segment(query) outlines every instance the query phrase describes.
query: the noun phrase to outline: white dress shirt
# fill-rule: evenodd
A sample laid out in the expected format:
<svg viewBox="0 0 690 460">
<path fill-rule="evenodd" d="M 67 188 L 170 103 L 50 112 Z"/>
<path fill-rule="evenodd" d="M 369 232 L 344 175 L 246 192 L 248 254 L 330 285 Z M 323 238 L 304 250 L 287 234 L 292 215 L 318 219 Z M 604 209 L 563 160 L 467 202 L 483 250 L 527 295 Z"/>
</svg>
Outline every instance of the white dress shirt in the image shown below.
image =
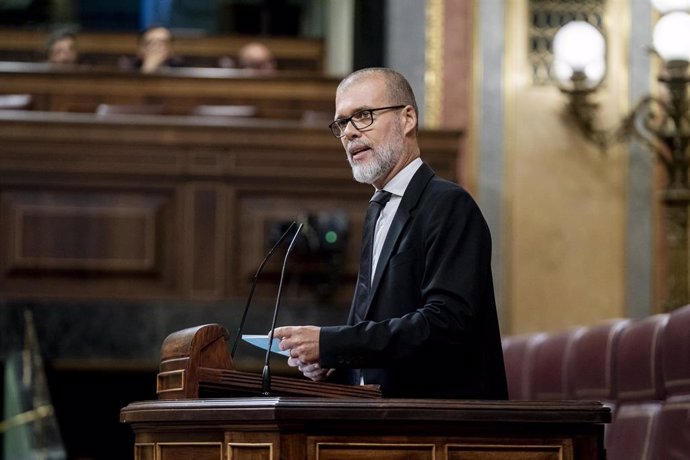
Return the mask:
<svg viewBox="0 0 690 460">
<path fill-rule="evenodd" d="M 412 178 L 419 168 L 423 163 L 421 159 L 417 158 L 404 168 L 386 184 L 384 185 L 383 190 L 392 193 L 391 198 L 382 210 L 376 224 L 373 244 L 372 265 L 371 276 L 373 280 L 381 250 L 394 217 L 400 204 L 402 197 Z"/>
</svg>

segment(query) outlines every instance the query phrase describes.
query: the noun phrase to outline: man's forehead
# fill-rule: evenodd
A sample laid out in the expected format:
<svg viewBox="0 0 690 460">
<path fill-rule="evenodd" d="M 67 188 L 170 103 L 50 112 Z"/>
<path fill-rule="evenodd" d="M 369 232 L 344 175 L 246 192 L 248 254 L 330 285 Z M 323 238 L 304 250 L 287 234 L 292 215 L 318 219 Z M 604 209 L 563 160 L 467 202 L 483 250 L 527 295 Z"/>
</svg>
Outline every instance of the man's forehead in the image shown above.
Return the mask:
<svg viewBox="0 0 690 460">
<path fill-rule="evenodd" d="M 350 111 L 369 107 L 373 107 L 384 101 L 385 97 L 384 90 L 385 86 L 381 80 L 377 78 L 363 78 L 349 84 L 337 91 L 335 103 L 336 107 L 336 113 L 339 114 L 344 111 Z"/>
</svg>

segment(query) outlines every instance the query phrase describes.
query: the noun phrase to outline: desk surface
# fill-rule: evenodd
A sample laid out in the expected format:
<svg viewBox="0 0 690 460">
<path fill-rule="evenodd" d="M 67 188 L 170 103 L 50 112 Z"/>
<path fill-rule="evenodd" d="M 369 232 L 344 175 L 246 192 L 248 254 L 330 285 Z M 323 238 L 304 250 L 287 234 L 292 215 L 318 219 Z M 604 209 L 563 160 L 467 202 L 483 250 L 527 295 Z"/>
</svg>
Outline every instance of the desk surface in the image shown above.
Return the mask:
<svg viewBox="0 0 690 460">
<path fill-rule="evenodd" d="M 133 402 L 121 410 L 121 422 L 126 423 L 188 421 L 192 413 L 194 421 L 245 421 L 249 418 L 255 421 L 278 421 L 307 422 L 326 419 L 373 421 L 436 421 L 459 422 L 518 423 L 522 422 L 566 424 L 571 423 L 609 423 L 611 419 L 611 410 L 598 401 L 498 401 L 431 399 L 378 399 L 348 398 L 333 399 L 292 397 L 255 397 L 249 398 L 187 399 Z M 243 412 L 247 409 L 251 409 L 249 414 Z"/>
</svg>

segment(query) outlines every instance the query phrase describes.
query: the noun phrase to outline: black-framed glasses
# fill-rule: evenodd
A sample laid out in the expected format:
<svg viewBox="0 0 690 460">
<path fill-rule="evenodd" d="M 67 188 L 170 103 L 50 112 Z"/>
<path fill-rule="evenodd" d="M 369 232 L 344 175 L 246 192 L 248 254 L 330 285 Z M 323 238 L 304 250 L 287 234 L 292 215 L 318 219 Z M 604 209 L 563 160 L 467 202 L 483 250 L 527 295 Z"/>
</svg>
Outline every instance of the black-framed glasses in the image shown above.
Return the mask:
<svg viewBox="0 0 690 460">
<path fill-rule="evenodd" d="M 396 105 L 394 106 L 390 106 L 378 108 L 361 110 L 354 113 L 351 117 L 337 119 L 330 124 L 329 127 L 336 138 L 340 138 L 344 136 L 345 131 L 347 124 L 351 122 L 356 129 L 361 130 L 373 124 L 374 120 L 373 114 L 378 111 L 400 109 L 406 107 L 406 105 Z"/>
</svg>

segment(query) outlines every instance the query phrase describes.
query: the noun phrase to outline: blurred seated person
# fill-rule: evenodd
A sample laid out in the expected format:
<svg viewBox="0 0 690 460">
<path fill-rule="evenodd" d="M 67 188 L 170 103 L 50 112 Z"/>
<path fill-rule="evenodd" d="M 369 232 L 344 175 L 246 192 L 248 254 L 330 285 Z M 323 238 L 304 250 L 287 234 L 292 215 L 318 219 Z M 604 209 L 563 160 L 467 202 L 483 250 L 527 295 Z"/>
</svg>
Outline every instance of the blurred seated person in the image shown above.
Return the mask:
<svg viewBox="0 0 690 460">
<path fill-rule="evenodd" d="M 162 69 L 173 67 L 179 67 L 183 66 L 183 61 L 180 57 L 175 55 L 173 47 L 173 36 L 171 31 L 167 28 L 163 26 L 152 26 L 142 31 L 139 37 L 139 45 L 136 58 L 132 61 L 124 59 L 120 59 L 119 67 L 128 70 L 137 70 L 143 73 L 152 73 Z"/>
<path fill-rule="evenodd" d="M 77 36 L 75 32 L 67 29 L 60 29 L 51 33 L 47 40 L 46 49 L 47 59 L 49 63 L 59 65 L 74 65 L 78 63 L 79 55 L 77 41 Z"/>
<path fill-rule="evenodd" d="M 250 42 L 242 47 L 239 51 L 238 56 L 238 67 L 244 69 L 249 69 L 269 73 L 276 71 L 276 61 L 270 49 L 265 44 L 258 42 Z"/>
</svg>

